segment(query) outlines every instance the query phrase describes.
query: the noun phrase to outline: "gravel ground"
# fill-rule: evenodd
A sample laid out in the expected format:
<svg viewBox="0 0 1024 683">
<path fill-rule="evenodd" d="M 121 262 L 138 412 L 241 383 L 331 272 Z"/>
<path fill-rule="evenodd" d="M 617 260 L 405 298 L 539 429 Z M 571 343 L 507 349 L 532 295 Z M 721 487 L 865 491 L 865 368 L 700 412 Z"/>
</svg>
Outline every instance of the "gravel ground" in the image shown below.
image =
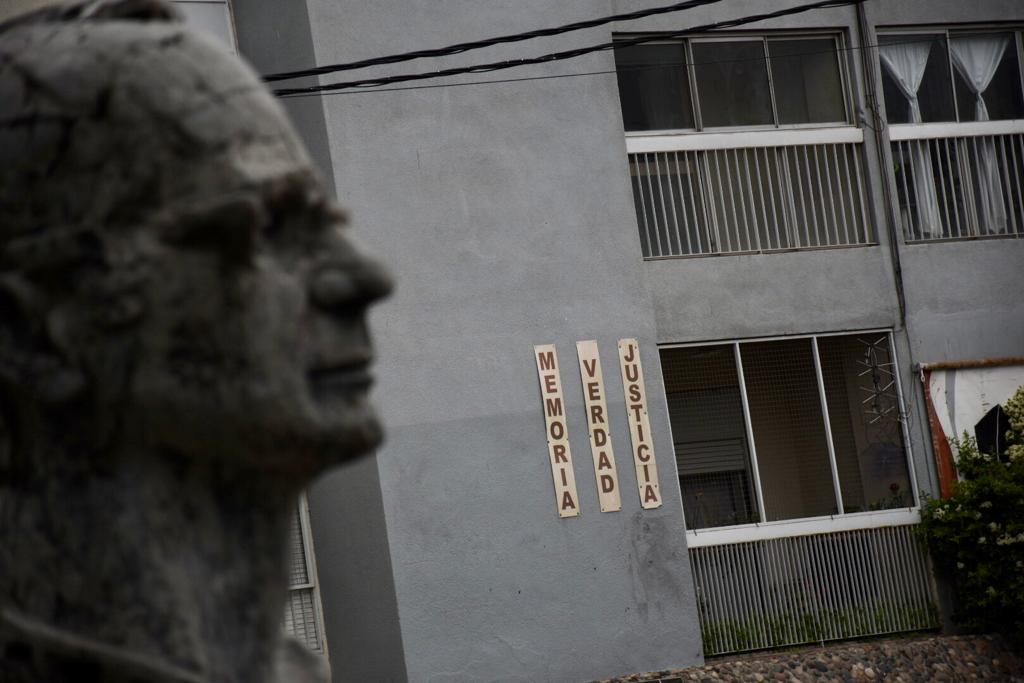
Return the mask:
<svg viewBox="0 0 1024 683">
<path fill-rule="evenodd" d="M 636 674 L 599 681 L 594 683 L 688 683 L 693 680 L 700 683 L 790 682 L 886 682 L 897 683 L 981 681 L 1024 683 L 1024 655 L 1014 652 L 1002 638 L 991 636 L 918 636 L 914 637 L 844 643 L 782 651 L 765 652 L 710 659 L 703 667 Z"/>
</svg>

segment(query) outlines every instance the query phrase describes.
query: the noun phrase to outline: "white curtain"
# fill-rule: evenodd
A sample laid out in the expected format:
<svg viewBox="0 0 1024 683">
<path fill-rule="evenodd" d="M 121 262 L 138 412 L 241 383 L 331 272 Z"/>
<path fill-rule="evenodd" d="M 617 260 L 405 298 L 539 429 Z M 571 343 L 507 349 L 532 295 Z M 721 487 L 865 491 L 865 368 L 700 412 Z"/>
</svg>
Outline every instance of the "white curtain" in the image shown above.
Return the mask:
<svg viewBox="0 0 1024 683">
<path fill-rule="evenodd" d="M 988 87 L 1001 61 L 1009 42 L 1009 36 L 1005 34 L 995 34 L 958 37 L 953 37 L 950 42 L 951 53 L 954 64 L 976 96 L 975 117 L 977 121 L 986 121 L 990 118 L 982 95 Z"/>
<path fill-rule="evenodd" d="M 989 121 L 989 115 L 983 94 L 988 87 L 1002 59 L 1010 40 L 1007 34 L 994 34 L 957 37 L 952 38 L 950 45 L 953 63 L 975 96 L 975 120 L 980 121 Z M 1006 232 L 1008 219 L 1003 200 L 1003 193 L 994 141 L 982 138 L 978 143 L 978 167 L 977 171 L 978 193 L 983 230 L 992 233 Z"/>
<path fill-rule="evenodd" d="M 879 53 L 881 62 L 909 102 L 911 123 L 923 123 L 917 94 L 928 62 L 933 39 L 928 36 L 919 41 L 879 46 Z M 935 179 L 932 173 L 931 156 L 927 140 L 907 142 L 911 150 L 909 165 L 912 169 L 914 190 L 918 211 L 918 227 L 923 234 L 939 235 L 942 231 Z"/>
</svg>

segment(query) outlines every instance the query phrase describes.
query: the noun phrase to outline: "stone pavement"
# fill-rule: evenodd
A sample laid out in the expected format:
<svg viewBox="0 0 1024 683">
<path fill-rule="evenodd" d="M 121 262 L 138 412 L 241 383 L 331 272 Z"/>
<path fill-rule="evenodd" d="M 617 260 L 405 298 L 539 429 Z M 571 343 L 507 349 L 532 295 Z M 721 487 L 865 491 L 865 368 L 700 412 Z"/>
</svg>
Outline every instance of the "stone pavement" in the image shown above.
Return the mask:
<svg viewBox="0 0 1024 683">
<path fill-rule="evenodd" d="M 603 680 L 594 683 L 686 683 L 693 681 L 701 683 L 795 682 L 860 683 L 937 683 L 971 681 L 1024 683 L 1024 653 L 1017 652 L 1002 638 L 994 636 L 946 636 L 926 635 L 832 644 L 780 651 L 763 652 L 711 659 L 703 667 L 636 674 Z"/>
</svg>

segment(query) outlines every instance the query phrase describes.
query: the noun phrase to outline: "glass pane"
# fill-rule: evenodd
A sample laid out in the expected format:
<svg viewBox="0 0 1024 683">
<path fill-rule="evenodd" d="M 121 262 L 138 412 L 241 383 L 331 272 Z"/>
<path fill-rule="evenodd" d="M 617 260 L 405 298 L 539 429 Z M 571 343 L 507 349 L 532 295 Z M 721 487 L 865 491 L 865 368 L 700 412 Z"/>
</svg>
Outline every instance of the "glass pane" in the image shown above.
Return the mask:
<svg viewBox="0 0 1024 683">
<path fill-rule="evenodd" d="M 694 128 L 688 78 L 686 73 L 684 49 L 681 43 L 639 45 L 614 49 L 619 91 L 625 130 L 629 131 L 642 130 L 688 129 Z"/>
<path fill-rule="evenodd" d="M 846 120 L 841 78 L 835 40 L 831 38 L 816 39 L 773 40 L 768 42 L 772 77 L 778 115 L 780 124 L 842 122 Z"/>
<path fill-rule="evenodd" d="M 908 471 L 893 364 L 887 334 L 870 334 L 819 338 L 818 343 L 833 441 L 845 512 L 853 512 L 908 507 L 914 504 Z"/>
<path fill-rule="evenodd" d="M 941 34 L 888 34 L 879 36 L 879 50 L 886 112 L 889 123 L 908 123 L 954 121 L 956 117 L 945 36 Z M 920 120 L 915 119 L 910 97 L 916 92 Z"/>
<path fill-rule="evenodd" d="M 767 521 L 835 514 L 836 507 L 824 425 L 810 339 L 800 339 L 740 344 L 751 419 Z"/>
<path fill-rule="evenodd" d="M 757 521 L 756 503 L 751 479 L 745 425 L 732 345 L 663 350 L 661 356 L 687 529 L 723 526 Z"/>
<path fill-rule="evenodd" d="M 993 120 L 1024 118 L 1024 107 L 1015 37 L 1014 33 L 998 33 L 954 35 L 950 40 L 954 67 L 954 82 L 960 121 Z M 979 113 L 977 89 L 981 89 L 984 109 Z"/>
<path fill-rule="evenodd" d="M 761 40 L 747 41 L 700 42 L 693 44 L 694 64 L 699 105 L 704 127 L 766 125 L 773 125 L 773 119 L 764 46 Z"/>
</svg>

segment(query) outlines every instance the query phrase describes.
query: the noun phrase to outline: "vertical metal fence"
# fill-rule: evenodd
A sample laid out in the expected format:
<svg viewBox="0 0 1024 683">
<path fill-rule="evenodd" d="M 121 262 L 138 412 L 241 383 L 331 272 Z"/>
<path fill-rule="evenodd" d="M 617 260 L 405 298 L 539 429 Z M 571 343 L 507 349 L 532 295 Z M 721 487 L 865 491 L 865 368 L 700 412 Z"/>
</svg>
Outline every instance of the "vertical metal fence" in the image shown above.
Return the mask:
<svg viewBox="0 0 1024 683">
<path fill-rule="evenodd" d="M 820 144 L 670 151 L 637 152 L 629 154 L 629 165 L 643 257 L 647 258 L 770 251 L 868 244 L 875 241 L 865 202 L 860 143 Z"/>
<path fill-rule="evenodd" d="M 912 533 L 912 526 L 892 526 L 872 529 L 779 538 L 760 541 L 690 548 L 689 552 L 699 610 L 704 652 L 709 655 L 938 627 L 938 619 L 926 557 Z"/>
<path fill-rule="evenodd" d="M 1024 236 L 1024 133 L 996 135 L 978 135 L 916 139 L 897 139 L 892 142 L 893 169 L 904 236 L 909 241 L 923 241 L 998 236 Z"/>
</svg>

